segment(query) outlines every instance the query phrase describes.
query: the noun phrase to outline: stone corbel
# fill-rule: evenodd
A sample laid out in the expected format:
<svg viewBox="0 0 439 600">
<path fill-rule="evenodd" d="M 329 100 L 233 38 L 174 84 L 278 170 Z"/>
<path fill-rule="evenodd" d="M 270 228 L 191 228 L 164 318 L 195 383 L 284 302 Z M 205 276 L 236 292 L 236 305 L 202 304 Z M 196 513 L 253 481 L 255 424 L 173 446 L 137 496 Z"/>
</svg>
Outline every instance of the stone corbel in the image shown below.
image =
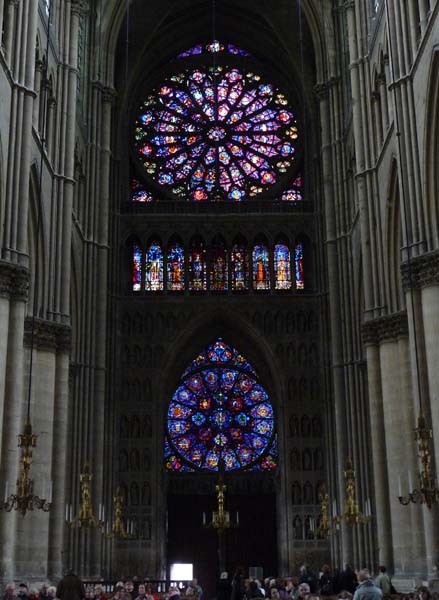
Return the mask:
<svg viewBox="0 0 439 600">
<path fill-rule="evenodd" d="M 362 339 L 364 345 L 377 345 L 381 342 L 385 341 L 396 340 L 399 338 L 408 336 L 408 321 L 406 311 L 402 311 L 390 315 L 371 320 L 363 324 L 362 329 Z"/>
<path fill-rule="evenodd" d="M 80 17 L 88 13 L 89 9 L 89 4 L 87 0 L 71 0 L 71 14 L 75 14 L 79 16 Z"/>
<path fill-rule="evenodd" d="M 71 328 L 65 325 L 42 319 L 36 318 L 34 321 L 34 326 L 33 343 L 35 348 L 56 352 L 69 353 L 71 348 Z M 32 317 L 28 316 L 25 320 L 24 343 L 25 347 L 31 347 L 32 327 Z"/>
</svg>

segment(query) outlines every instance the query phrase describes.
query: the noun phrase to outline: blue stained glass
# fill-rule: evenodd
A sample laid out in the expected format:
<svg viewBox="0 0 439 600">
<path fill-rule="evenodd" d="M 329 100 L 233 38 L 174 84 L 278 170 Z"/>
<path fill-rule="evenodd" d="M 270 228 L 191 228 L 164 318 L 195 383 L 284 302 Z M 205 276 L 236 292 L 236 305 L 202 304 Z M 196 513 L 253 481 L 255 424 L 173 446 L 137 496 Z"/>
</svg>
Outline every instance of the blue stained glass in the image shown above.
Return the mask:
<svg viewBox="0 0 439 600">
<path fill-rule="evenodd" d="M 141 268 L 142 254 L 140 246 L 136 244 L 133 244 L 132 257 L 132 289 L 136 292 L 141 290 Z"/>
<path fill-rule="evenodd" d="M 303 244 L 300 242 L 298 242 L 295 247 L 295 262 L 296 284 L 296 290 L 303 290 L 305 287 L 304 271 L 303 254 Z"/>
<path fill-rule="evenodd" d="M 253 285 L 256 290 L 266 290 L 270 289 L 269 257 L 269 255 L 267 247 L 263 245 L 255 245 L 253 252 Z"/>
<path fill-rule="evenodd" d="M 169 249 L 168 255 L 167 268 L 168 280 L 167 282 L 168 290 L 173 291 L 184 291 L 184 250 L 180 245 L 176 244 Z"/>
<path fill-rule="evenodd" d="M 292 284 L 291 275 L 291 258 L 288 246 L 284 244 L 276 244 L 274 254 L 275 287 L 277 290 L 291 289 Z"/>
<path fill-rule="evenodd" d="M 276 453 L 272 448 L 274 437 L 274 412 L 266 393 L 257 381 L 257 377 L 251 366 L 236 349 L 219 339 L 195 358 L 183 376 L 183 382 L 174 394 L 168 413 L 167 439 L 165 445 L 165 464 L 168 469 L 176 471 L 187 469 L 218 470 L 219 460 L 223 459 L 226 470 L 247 469 L 265 470 L 274 468 L 276 461 Z M 268 465 L 263 468 L 261 461 L 265 461 Z"/>
<path fill-rule="evenodd" d="M 162 291 L 164 283 L 163 280 L 163 254 L 162 249 L 159 243 L 152 243 L 147 250 L 146 254 L 145 277 L 145 291 Z"/>
</svg>

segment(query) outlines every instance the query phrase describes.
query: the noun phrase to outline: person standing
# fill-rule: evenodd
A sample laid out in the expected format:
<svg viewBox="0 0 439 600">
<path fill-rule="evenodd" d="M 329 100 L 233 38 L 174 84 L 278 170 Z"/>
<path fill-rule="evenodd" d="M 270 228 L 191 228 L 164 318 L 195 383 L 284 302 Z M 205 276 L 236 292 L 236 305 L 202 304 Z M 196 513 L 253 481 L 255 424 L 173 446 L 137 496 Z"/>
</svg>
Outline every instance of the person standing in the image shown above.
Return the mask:
<svg viewBox="0 0 439 600">
<path fill-rule="evenodd" d="M 384 596 L 389 596 L 391 593 L 391 580 L 389 576 L 386 571 L 386 567 L 382 565 L 379 568 L 379 573 L 375 581 L 376 586 L 380 588 Z"/>
<path fill-rule="evenodd" d="M 57 598 L 61 600 L 84 600 L 86 595 L 84 586 L 80 578 L 72 571 L 68 571 L 64 578 L 59 582 L 56 593 Z"/>
<path fill-rule="evenodd" d="M 375 585 L 367 569 L 359 570 L 358 577 L 359 585 L 354 594 L 353 600 L 381 600 L 383 597 L 383 593 L 380 588 Z"/>
</svg>

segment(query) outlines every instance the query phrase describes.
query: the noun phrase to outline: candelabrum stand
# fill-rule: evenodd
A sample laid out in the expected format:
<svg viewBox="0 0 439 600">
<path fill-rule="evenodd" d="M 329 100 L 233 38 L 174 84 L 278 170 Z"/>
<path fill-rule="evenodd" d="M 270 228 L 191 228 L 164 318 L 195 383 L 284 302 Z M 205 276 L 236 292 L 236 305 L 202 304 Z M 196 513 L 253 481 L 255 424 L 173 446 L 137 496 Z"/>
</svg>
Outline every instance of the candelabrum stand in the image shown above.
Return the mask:
<svg viewBox="0 0 439 600">
<path fill-rule="evenodd" d="M 18 447 L 22 450 L 20 462 L 20 471 L 19 476 L 16 482 L 16 492 L 8 496 L 8 482 L 6 482 L 5 499 L 0 507 L 9 512 L 16 509 L 24 517 L 28 511 L 32 511 L 36 508 L 48 512 L 51 507 L 51 482 L 49 482 L 48 491 L 48 499 L 41 498 L 33 493 L 34 485 L 34 481 L 30 476 L 30 472 L 33 458 L 32 454 L 32 450 L 36 447 L 37 437 L 32 431 L 32 427 L 29 419 L 25 422 L 24 432 L 17 437 L 19 438 Z M 42 494 L 45 495 L 45 489 Z"/>
<path fill-rule="evenodd" d="M 215 488 L 217 495 L 217 510 L 213 511 L 211 521 L 207 523 L 206 513 L 203 513 L 203 526 L 207 528 L 212 528 L 216 530 L 218 538 L 218 555 L 219 571 L 220 573 L 226 570 L 225 534 L 228 529 L 239 527 L 239 513 L 236 511 L 236 518 L 234 522 L 231 520 L 229 511 L 225 510 L 225 494 L 227 487 L 224 482 L 224 477 L 223 473 L 224 469 L 220 465 L 218 482 Z"/>
<path fill-rule="evenodd" d="M 399 489 L 398 500 L 403 505 L 407 505 L 413 503 L 425 504 L 430 510 L 434 504 L 439 504 L 439 491 L 436 480 L 432 473 L 432 457 L 430 447 L 432 436 L 432 430 L 426 426 L 426 420 L 422 413 L 418 418 L 418 425 L 415 431 L 415 439 L 418 443 L 418 453 L 421 463 L 421 469 L 419 473 L 419 488 L 412 489 L 411 480 L 411 475 L 409 472 L 409 492 L 407 496 L 403 496 L 400 477 L 398 484 Z"/>
<path fill-rule="evenodd" d="M 115 539 L 124 540 L 135 539 L 134 529 L 132 521 L 126 528 L 123 518 L 123 498 L 119 486 L 114 497 L 113 496 L 114 506 L 114 521 L 111 530 L 106 533 L 106 537 L 109 539 Z M 109 527 L 109 523 L 107 523 L 108 529 Z"/>
<path fill-rule="evenodd" d="M 83 471 L 80 475 L 80 484 L 81 502 L 78 516 L 76 518 L 72 518 L 72 505 L 66 506 L 66 520 L 69 527 L 81 529 L 103 529 L 104 525 L 105 509 L 101 504 L 100 506 L 98 519 L 93 513 L 93 509 L 91 499 L 91 485 L 92 477 L 88 464 L 85 464 Z"/>
<path fill-rule="evenodd" d="M 366 499 L 366 514 L 362 513 L 356 500 L 355 485 L 355 472 L 353 468 L 352 460 L 348 457 L 344 474 L 346 485 L 346 501 L 344 510 L 342 514 L 338 516 L 334 516 L 333 521 L 338 526 L 344 522 L 346 524 L 350 526 L 369 523 L 371 520 L 370 499 Z"/>
</svg>

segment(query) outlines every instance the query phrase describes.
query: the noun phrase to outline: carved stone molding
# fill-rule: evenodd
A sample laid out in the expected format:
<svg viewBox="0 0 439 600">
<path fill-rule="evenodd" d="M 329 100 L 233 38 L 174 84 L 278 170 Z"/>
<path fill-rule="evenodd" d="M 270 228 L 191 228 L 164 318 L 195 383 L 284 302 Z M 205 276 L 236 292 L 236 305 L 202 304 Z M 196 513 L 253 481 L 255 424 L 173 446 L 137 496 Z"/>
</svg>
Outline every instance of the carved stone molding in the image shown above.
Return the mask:
<svg viewBox="0 0 439 600">
<path fill-rule="evenodd" d="M 408 335 L 408 324 L 407 313 L 404 311 L 393 314 L 366 322 L 362 327 L 362 336 L 364 344 L 379 344 L 380 342 L 394 340 Z"/>
<path fill-rule="evenodd" d="M 34 339 L 33 343 L 35 348 L 57 352 L 70 352 L 71 346 L 71 327 L 63 324 L 41 319 L 35 319 L 34 330 Z M 27 348 L 31 346 L 32 328 L 32 317 L 26 317 L 25 321 L 24 344 Z"/>
<path fill-rule="evenodd" d="M 0 260 L 0 297 L 4 297 L 15 300 L 27 301 L 29 289 L 29 271 L 27 268 L 5 261 Z"/>
<path fill-rule="evenodd" d="M 421 289 L 428 286 L 439 285 L 439 250 L 436 250 L 411 259 L 412 283 L 414 289 Z M 408 263 L 406 262 L 401 265 L 401 272 L 403 285 L 403 289 L 406 291 L 410 290 L 410 280 Z"/>
</svg>

